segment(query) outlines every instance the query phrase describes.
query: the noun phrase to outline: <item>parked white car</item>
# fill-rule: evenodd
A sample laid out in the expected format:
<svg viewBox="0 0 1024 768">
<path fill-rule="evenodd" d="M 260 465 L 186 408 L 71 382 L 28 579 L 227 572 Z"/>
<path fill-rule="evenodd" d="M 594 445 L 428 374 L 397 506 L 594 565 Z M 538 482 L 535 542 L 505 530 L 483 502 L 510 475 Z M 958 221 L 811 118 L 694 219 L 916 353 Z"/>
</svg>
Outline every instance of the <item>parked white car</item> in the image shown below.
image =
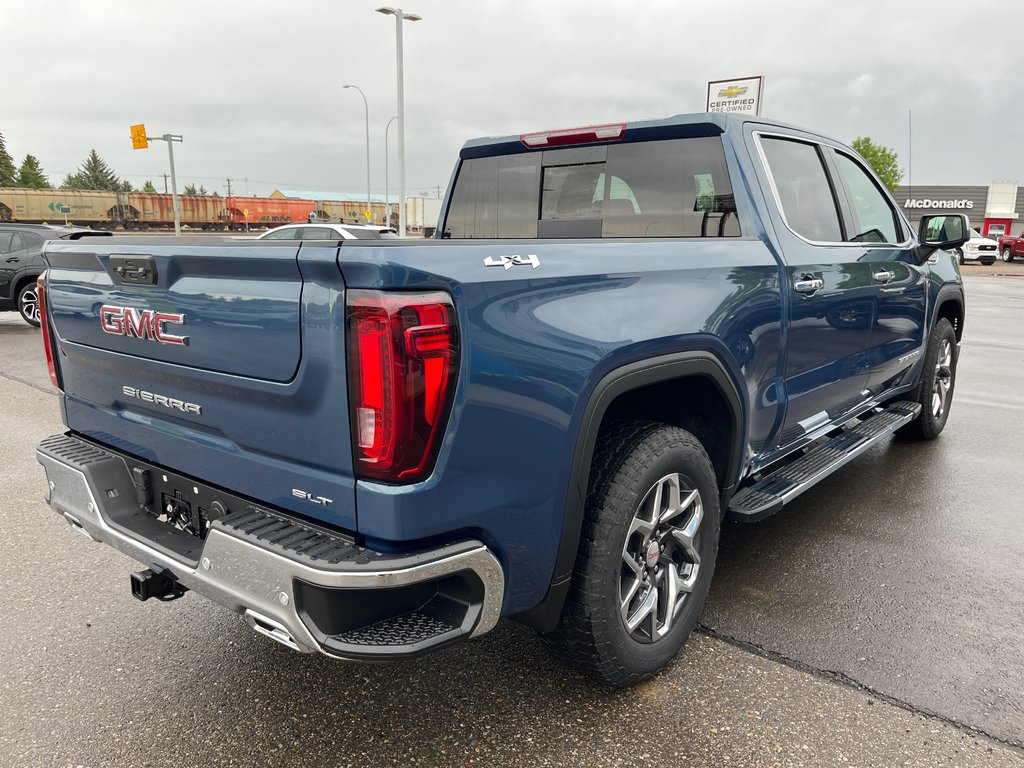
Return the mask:
<svg viewBox="0 0 1024 768">
<path fill-rule="evenodd" d="M 378 225 L 347 224 L 320 222 L 312 222 L 283 225 L 270 230 L 260 235 L 255 239 L 268 240 L 340 240 L 363 239 L 393 239 L 399 237 L 394 229 Z"/>
<path fill-rule="evenodd" d="M 983 236 L 975 229 L 971 229 L 971 238 L 959 251 L 959 260 L 961 264 L 971 261 L 977 261 L 984 265 L 992 265 L 997 259 L 998 245 L 995 240 Z"/>
</svg>

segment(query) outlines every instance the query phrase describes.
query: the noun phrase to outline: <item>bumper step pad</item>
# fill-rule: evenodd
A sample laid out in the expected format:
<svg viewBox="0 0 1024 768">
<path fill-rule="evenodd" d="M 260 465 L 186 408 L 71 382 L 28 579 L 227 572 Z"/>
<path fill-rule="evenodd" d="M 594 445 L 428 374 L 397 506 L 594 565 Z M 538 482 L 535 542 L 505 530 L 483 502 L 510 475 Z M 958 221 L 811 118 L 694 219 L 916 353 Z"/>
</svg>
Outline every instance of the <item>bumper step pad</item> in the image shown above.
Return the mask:
<svg viewBox="0 0 1024 768">
<path fill-rule="evenodd" d="M 284 553 L 299 555 L 314 562 L 332 565 L 344 564 L 367 565 L 383 557 L 380 553 L 358 546 L 351 539 L 317 528 L 316 526 L 275 514 L 270 511 L 252 506 L 244 510 L 228 515 L 220 520 L 219 524 L 243 536 Z"/>
<path fill-rule="evenodd" d="M 387 619 L 369 626 L 338 635 L 334 638 L 341 643 L 360 646 L 395 647 L 413 646 L 449 633 L 461 633 L 459 628 L 437 618 L 418 611 Z"/>
<path fill-rule="evenodd" d="M 917 416 L 921 407 L 917 402 L 901 401 L 889 405 L 883 410 L 847 428 L 831 439 L 815 447 L 802 456 L 736 493 L 730 502 L 729 513 L 732 518 L 747 521 L 757 521 L 778 512 L 785 504 L 823 479 Z"/>
</svg>

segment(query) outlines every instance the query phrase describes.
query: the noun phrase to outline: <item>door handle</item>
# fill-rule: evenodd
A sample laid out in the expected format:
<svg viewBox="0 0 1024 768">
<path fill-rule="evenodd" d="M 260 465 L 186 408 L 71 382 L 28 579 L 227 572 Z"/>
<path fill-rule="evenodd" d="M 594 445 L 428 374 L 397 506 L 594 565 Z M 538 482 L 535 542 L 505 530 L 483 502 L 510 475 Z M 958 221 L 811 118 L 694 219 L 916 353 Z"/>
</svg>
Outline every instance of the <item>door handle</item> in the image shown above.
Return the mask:
<svg viewBox="0 0 1024 768">
<path fill-rule="evenodd" d="M 6 259 L 6 263 L 14 263 L 20 261 L 19 257 L 10 257 Z"/>
<path fill-rule="evenodd" d="M 824 287 L 824 281 L 819 278 L 814 278 L 809 276 L 805 276 L 794 283 L 794 289 L 798 292 L 805 295 L 811 295 Z"/>
<path fill-rule="evenodd" d="M 895 273 L 891 271 L 886 270 L 882 270 L 873 274 L 873 278 L 875 282 L 886 283 L 890 281 L 895 278 Z"/>
</svg>

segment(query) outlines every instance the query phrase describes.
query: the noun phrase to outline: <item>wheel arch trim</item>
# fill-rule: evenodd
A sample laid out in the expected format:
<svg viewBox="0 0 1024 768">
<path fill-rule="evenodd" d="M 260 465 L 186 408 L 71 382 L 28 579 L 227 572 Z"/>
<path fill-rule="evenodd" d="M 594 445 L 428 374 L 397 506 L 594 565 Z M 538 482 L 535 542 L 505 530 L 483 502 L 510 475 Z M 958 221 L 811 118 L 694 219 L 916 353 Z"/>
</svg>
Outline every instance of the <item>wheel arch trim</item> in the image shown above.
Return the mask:
<svg viewBox="0 0 1024 768">
<path fill-rule="evenodd" d="M 965 315 L 965 298 L 962 284 L 945 284 L 939 288 L 935 298 L 934 309 L 929 328 L 929 335 L 941 316 L 939 312 L 943 305 L 950 303 L 956 305 L 958 312 L 958 321 L 954 327 L 958 343 L 962 338 Z"/>
<path fill-rule="evenodd" d="M 700 377 L 710 380 L 724 400 L 732 417 L 732 442 L 725 474 L 726 483 L 720 488 L 722 505 L 727 504 L 729 495 L 738 479 L 745 434 L 745 406 L 738 387 L 726 367 L 716 355 L 707 351 L 687 351 L 664 355 L 624 365 L 609 372 L 594 386 L 583 410 L 577 431 L 565 501 L 556 561 L 547 595 L 538 605 L 516 616 L 518 620 L 542 632 L 552 632 L 557 625 L 568 590 L 582 531 L 588 480 L 599 431 L 609 407 L 620 396 L 644 387 L 669 381 Z"/>
</svg>

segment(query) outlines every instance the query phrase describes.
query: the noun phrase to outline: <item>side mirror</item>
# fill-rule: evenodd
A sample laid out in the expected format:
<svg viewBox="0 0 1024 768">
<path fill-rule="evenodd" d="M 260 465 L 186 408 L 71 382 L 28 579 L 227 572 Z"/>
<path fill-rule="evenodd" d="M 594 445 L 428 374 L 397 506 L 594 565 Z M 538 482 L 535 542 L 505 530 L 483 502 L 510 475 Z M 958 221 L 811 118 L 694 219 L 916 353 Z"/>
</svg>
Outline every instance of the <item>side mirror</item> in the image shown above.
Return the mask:
<svg viewBox="0 0 1024 768">
<path fill-rule="evenodd" d="M 926 215 L 921 218 L 918 232 L 920 244 L 918 249 L 919 263 L 923 263 L 935 250 L 949 250 L 963 246 L 970 238 L 970 226 L 966 214 L 942 214 L 940 215 Z"/>
</svg>

